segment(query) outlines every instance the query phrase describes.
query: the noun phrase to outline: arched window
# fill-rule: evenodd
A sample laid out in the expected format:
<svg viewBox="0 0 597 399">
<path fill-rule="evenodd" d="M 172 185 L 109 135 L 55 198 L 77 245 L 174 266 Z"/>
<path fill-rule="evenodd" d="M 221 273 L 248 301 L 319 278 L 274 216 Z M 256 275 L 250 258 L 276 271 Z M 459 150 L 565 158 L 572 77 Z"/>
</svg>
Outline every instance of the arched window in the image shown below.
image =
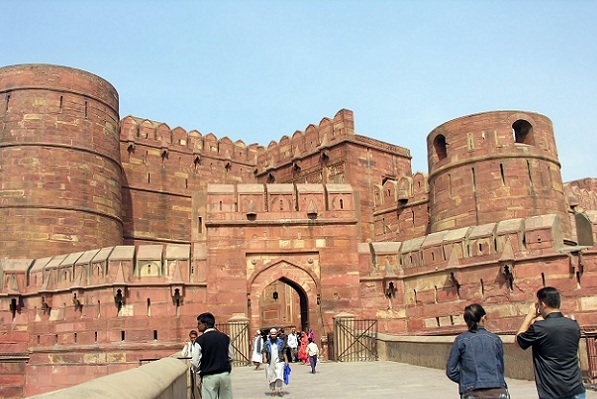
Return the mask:
<svg viewBox="0 0 597 399">
<path fill-rule="evenodd" d="M 433 144 L 438 160 L 441 160 L 447 157 L 447 145 L 446 140 L 444 136 L 440 134 L 440 135 L 436 136 L 433 142 Z"/>
<path fill-rule="evenodd" d="M 518 120 L 512 124 L 513 133 L 514 135 L 515 143 L 518 143 L 528 145 L 535 145 L 532 125 L 526 120 Z"/>
</svg>

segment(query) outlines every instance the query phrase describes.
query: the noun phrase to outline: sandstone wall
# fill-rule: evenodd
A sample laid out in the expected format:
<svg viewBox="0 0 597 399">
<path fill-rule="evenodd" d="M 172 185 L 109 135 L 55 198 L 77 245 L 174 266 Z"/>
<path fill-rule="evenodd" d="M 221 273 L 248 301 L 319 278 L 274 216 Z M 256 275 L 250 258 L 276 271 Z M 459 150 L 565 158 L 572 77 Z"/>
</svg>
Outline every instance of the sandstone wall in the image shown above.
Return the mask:
<svg viewBox="0 0 597 399">
<path fill-rule="evenodd" d="M 39 257 L 119 244 L 122 240 L 120 154 L 118 148 L 119 135 L 118 94 L 108 82 L 88 72 L 66 67 L 34 64 L 0 68 L 0 205 L 3 232 L 0 238 L 0 257 L 11 258 Z M 22 246 L 24 240 L 30 245 Z"/>
<path fill-rule="evenodd" d="M 562 217 L 563 231 L 566 238 L 570 237 L 571 231 L 567 218 L 567 211 L 552 123 L 547 117 L 538 114 L 515 111 L 496 111 L 462 117 L 446 123 L 433 130 L 427 138 L 430 193 L 429 197 L 431 232 L 436 232 L 516 218 L 523 218 L 546 214 L 557 214 Z"/>
</svg>

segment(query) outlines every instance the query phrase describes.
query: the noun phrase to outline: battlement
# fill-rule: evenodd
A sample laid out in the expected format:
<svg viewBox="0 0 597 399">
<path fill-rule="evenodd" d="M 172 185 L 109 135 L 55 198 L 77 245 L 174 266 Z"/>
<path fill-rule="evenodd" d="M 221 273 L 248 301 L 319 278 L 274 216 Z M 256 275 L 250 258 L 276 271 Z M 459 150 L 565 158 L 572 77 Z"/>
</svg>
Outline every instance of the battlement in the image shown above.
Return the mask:
<svg viewBox="0 0 597 399">
<path fill-rule="evenodd" d="M 313 124 L 308 125 L 305 131 L 296 131 L 291 138 L 285 135 L 281 138 L 279 142 L 271 141 L 264 152 L 260 153 L 257 161 L 258 173 L 305 156 L 321 149 L 335 144 L 355 135 L 354 126 L 354 116 L 352 110 L 342 109 L 336 113 L 333 119 L 326 117 L 321 120 L 317 126 Z"/>
<path fill-rule="evenodd" d="M 429 188 L 428 184 L 427 173 L 418 172 L 412 176 L 404 176 L 396 180 L 387 180 L 381 185 L 376 185 L 374 198 L 376 211 L 382 211 L 395 209 L 399 207 L 403 207 L 412 202 L 425 201 L 428 199 Z"/>
<path fill-rule="evenodd" d="M 313 184 L 248 184 L 230 185 L 210 184 L 207 189 L 208 193 L 208 220 L 237 220 L 241 221 L 266 219 L 270 220 L 293 219 L 341 218 L 346 217 L 354 218 L 356 206 L 352 186 L 344 184 L 329 184 L 325 185 Z"/>
<path fill-rule="evenodd" d="M 467 265 L 482 262 L 501 264 L 512 264 L 528 256 L 535 256 L 559 253 L 564 249 L 561 220 L 558 215 L 543 215 L 524 219 L 514 219 L 488 224 L 438 232 L 402 242 L 387 243 L 373 243 L 360 249 L 365 253 L 370 251 L 374 255 L 391 255 L 392 261 L 388 263 L 385 273 L 390 275 L 401 276 L 413 275 L 423 272 L 449 270 L 456 270 Z M 386 248 L 393 248 L 390 252 Z"/>
<path fill-rule="evenodd" d="M 597 210 L 597 179 L 593 178 L 587 178 L 565 183 L 564 188 L 568 204 L 569 207 L 574 209 L 581 208 L 581 210 Z"/>
<path fill-rule="evenodd" d="M 263 147 L 257 144 L 252 144 L 248 146 L 241 140 L 234 142 L 227 137 L 219 139 L 212 133 L 205 135 L 195 129 L 189 132 L 180 127 L 172 129 L 165 123 L 140 118 L 129 115 L 120 121 L 120 130 L 121 142 L 128 146 L 143 145 L 158 148 L 165 152 L 174 151 L 189 152 L 198 156 L 205 155 L 214 156 L 255 165 L 258 154 L 264 151 Z"/>
<path fill-rule="evenodd" d="M 119 287 L 124 290 L 128 286 L 146 282 L 179 285 L 194 281 L 194 276 L 189 265 L 190 257 L 190 245 L 170 244 L 166 245 L 118 246 L 37 259 L 0 259 L 0 296 L 16 297 L 27 294 L 41 294 L 48 300 L 55 294 L 70 292 L 77 293 L 77 298 L 82 298 L 86 289 L 103 288 L 110 286 Z"/>
</svg>

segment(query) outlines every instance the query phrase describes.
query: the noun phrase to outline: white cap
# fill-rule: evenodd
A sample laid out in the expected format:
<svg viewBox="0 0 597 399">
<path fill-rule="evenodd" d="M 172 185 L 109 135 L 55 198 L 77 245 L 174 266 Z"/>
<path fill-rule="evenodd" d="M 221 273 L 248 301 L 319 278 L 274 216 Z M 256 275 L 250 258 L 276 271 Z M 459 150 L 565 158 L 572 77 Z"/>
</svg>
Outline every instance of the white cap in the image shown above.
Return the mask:
<svg viewBox="0 0 597 399">
<path fill-rule="evenodd" d="M 270 333 L 276 333 L 279 331 L 275 328 L 271 328 L 270 331 Z"/>
</svg>

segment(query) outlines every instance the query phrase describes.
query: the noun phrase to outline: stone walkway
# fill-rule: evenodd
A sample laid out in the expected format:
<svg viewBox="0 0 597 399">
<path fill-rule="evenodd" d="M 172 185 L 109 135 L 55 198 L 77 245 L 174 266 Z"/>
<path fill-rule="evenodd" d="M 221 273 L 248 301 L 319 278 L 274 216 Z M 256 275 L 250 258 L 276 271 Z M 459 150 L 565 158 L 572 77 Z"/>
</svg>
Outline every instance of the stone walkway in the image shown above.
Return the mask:
<svg viewBox="0 0 597 399">
<path fill-rule="evenodd" d="M 318 365 L 316 374 L 310 374 L 310 367 L 295 363 L 291 364 L 290 384 L 283 387 L 284 397 L 290 399 L 379 399 L 390 398 L 395 399 L 434 398 L 458 398 L 457 384 L 450 382 L 442 370 L 425 368 L 394 362 L 378 361 L 376 362 L 348 363 L 323 362 Z M 263 369 L 256 371 L 251 367 L 233 368 L 232 378 L 234 397 L 238 399 L 263 399 L 271 396 Z M 538 399 L 534 381 L 528 381 L 507 379 L 512 399 Z M 597 399 L 597 391 L 587 391 L 587 399 Z"/>
</svg>

